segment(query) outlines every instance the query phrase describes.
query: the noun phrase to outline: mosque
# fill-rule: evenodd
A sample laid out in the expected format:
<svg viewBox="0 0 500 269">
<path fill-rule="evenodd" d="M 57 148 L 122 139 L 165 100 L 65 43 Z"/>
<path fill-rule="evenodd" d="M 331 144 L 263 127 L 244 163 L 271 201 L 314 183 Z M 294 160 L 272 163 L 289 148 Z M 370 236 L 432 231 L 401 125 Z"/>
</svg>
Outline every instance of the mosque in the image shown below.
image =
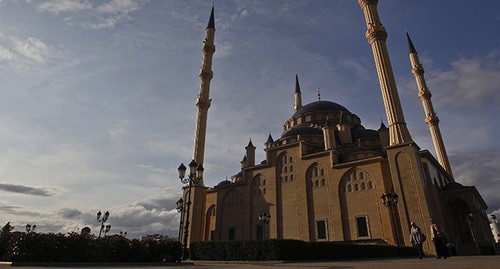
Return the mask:
<svg viewBox="0 0 500 269">
<path fill-rule="evenodd" d="M 211 241 L 275 239 L 295 239 L 307 241 L 346 241 L 354 243 L 389 244 L 400 246 L 411 246 L 409 235 L 410 223 L 416 222 L 430 239 L 430 218 L 441 225 L 449 239 L 451 252 L 458 255 L 489 254 L 493 251 L 494 243 L 486 213 L 487 205 L 474 186 L 464 186 L 454 180 L 439 127 L 439 120 L 434 110 L 424 76 L 424 71 L 409 35 L 408 40 L 411 69 L 416 81 L 416 89 L 425 111 L 425 120 L 429 128 L 437 158 L 427 150 L 423 150 L 413 141 L 405 122 L 386 45 L 387 33 L 380 21 L 377 9 L 378 0 L 357 0 L 366 18 L 366 38 L 372 49 L 388 124 L 381 124 L 378 130 L 366 129 L 354 111 L 332 101 L 320 100 L 307 104 L 302 103 L 299 79 L 295 79 L 294 110 L 284 124 L 283 134 L 277 138 L 269 136 L 264 146 L 265 160 L 256 163 L 255 155 L 256 147 L 249 141 L 239 171 L 229 180 L 223 181 L 213 187 L 205 186 L 202 179 L 193 183 L 192 188 L 185 187 L 183 201 L 190 201 L 190 212 L 181 216 L 182 223 L 190 222 L 188 242 Z M 210 106 L 209 90 L 212 77 L 212 57 L 215 52 L 215 30 L 214 9 L 212 9 L 203 46 L 203 61 L 200 73 L 200 93 L 196 101 L 197 117 L 193 159 L 198 164 L 203 164 L 208 110 Z M 424 250 L 431 253 L 434 249 L 431 240 L 424 242 Z M 180 235 L 185 233 L 183 225 Z"/>
</svg>

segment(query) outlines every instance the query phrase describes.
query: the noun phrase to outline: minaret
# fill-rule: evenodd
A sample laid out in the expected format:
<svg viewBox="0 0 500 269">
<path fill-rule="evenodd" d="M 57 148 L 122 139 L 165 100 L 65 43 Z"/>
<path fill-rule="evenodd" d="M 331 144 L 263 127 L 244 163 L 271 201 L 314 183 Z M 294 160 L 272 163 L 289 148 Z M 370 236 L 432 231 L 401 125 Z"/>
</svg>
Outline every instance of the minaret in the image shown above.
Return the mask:
<svg viewBox="0 0 500 269">
<path fill-rule="evenodd" d="M 380 21 L 377 9 L 378 0 L 357 0 L 364 13 L 367 27 L 366 36 L 367 41 L 371 45 L 373 53 L 383 99 L 389 126 L 390 146 L 398 145 L 404 143 L 411 142 L 412 139 L 406 125 L 401 106 L 392 69 L 386 44 L 387 34 L 385 29 L 382 25 Z"/>
<path fill-rule="evenodd" d="M 438 161 L 451 177 L 453 177 L 451 168 L 445 148 L 439 126 L 439 119 L 434 110 L 431 100 L 432 95 L 427 86 L 424 76 L 424 70 L 419 61 L 418 55 L 408 33 L 406 33 L 409 50 L 409 56 L 412 69 L 412 73 L 415 78 L 417 86 L 419 91 L 418 94 L 423 106 L 426 117 L 425 120 L 429 128 L 436 153 Z"/>
<path fill-rule="evenodd" d="M 212 7 L 210 18 L 205 33 L 205 38 L 202 49 L 203 53 L 203 59 L 199 74 L 200 80 L 200 92 L 195 104 L 198 108 L 195 134 L 193 158 L 197 164 L 203 164 L 204 160 L 204 156 L 206 133 L 208 109 L 211 103 L 211 99 L 209 99 L 210 86 L 210 82 L 213 77 L 212 66 L 212 58 L 215 51 L 214 39 L 215 35 L 214 7 Z M 202 179 L 198 184 L 203 185 Z"/>
<path fill-rule="evenodd" d="M 296 76 L 296 83 L 294 97 L 295 95 L 294 111 L 296 111 L 302 107 L 301 91 L 300 88 L 298 77 L 297 73 Z"/>
</svg>

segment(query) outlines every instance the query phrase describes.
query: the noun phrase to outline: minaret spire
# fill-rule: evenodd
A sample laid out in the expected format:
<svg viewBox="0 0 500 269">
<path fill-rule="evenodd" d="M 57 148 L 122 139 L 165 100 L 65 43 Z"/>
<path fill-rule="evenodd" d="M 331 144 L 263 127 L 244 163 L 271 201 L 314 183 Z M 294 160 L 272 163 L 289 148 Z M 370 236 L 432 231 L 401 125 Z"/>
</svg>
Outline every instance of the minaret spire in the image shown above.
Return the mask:
<svg viewBox="0 0 500 269">
<path fill-rule="evenodd" d="M 409 49 L 409 56 L 412 69 L 412 73 L 414 77 L 419 91 L 418 94 L 423 106 L 425 115 L 426 115 L 425 120 L 429 128 L 436 153 L 438 161 L 441 165 L 448 173 L 449 175 L 453 177 L 451 168 L 445 148 L 444 143 L 439 126 L 439 119 L 434 110 L 431 100 L 432 95 L 426 84 L 423 67 L 419 61 L 418 55 L 411 40 L 410 36 L 406 33 Z"/>
<path fill-rule="evenodd" d="M 212 101 L 209 97 L 211 79 L 213 78 L 212 65 L 212 60 L 215 49 L 214 41 L 215 35 L 215 30 L 214 7 L 212 6 L 210 17 L 205 33 L 205 39 L 202 46 L 203 56 L 202 65 L 199 72 L 200 82 L 200 90 L 199 95 L 196 101 L 196 105 L 198 109 L 194 143 L 193 158 L 197 164 L 203 164 L 204 160 L 204 155 L 206 134 L 208 110 Z M 202 180 L 201 181 L 197 184 L 204 185 Z"/>
<path fill-rule="evenodd" d="M 302 105 L 301 92 L 298 78 L 298 74 L 296 74 L 296 83 L 294 97 L 295 97 L 294 110 L 295 111 L 296 111 L 302 107 Z"/>
<path fill-rule="evenodd" d="M 364 13 L 367 27 L 366 36 L 367 41 L 371 45 L 373 53 L 383 99 L 389 126 L 390 145 L 393 146 L 413 141 L 407 128 L 398 94 L 390 60 L 386 44 L 387 34 L 385 29 L 382 25 L 380 21 L 377 9 L 378 0 L 357 0 Z"/>
</svg>

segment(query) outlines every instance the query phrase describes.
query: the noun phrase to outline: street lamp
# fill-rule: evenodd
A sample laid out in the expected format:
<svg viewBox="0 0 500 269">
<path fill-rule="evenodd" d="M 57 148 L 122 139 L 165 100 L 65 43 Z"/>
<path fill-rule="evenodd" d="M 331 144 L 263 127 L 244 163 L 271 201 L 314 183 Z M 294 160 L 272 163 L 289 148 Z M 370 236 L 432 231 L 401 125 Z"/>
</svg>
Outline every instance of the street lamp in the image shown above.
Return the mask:
<svg viewBox="0 0 500 269">
<path fill-rule="evenodd" d="M 259 214 L 258 220 L 264 224 L 263 227 L 264 225 L 264 231 L 265 229 L 265 225 L 266 227 L 269 222 L 271 217 L 272 216 L 268 213 L 263 213 Z M 264 233 L 264 237 L 265 239 L 265 235 Z"/>
<path fill-rule="evenodd" d="M 110 214 L 109 211 L 106 211 L 103 216 L 102 212 L 101 214 L 101 211 L 98 211 L 96 217 L 98 222 L 102 223 L 101 224 L 100 230 L 98 238 L 102 237 L 101 236 L 102 231 L 105 230 L 105 236 L 107 232 L 109 232 L 111 225 L 109 225 L 109 224 L 105 226 L 104 224 L 108 219 Z"/>
<path fill-rule="evenodd" d="M 36 224 L 32 225 L 31 224 L 27 224 L 26 227 L 26 231 L 27 233 L 34 232 L 35 232 L 36 226 L 37 228 Z"/>
<path fill-rule="evenodd" d="M 179 227 L 178 241 L 180 242 L 181 241 L 182 233 L 183 218 L 184 214 L 183 206 L 184 202 L 182 198 L 180 198 L 176 203 L 176 208 L 179 213 L 181 213 Z"/>
<path fill-rule="evenodd" d="M 400 256 L 400 244 L 398 236 L 398 230 L 396 220 L 395 209 L 397 208 L 398 200 L 398 196 L 394 191 L 392 188 L 390 193 L 381 194 L 383 195 L 380 197 L 382 202 L 384 206 L 388 207 L 391 214 L 391 221 L 395 230 L 395 239 L 397 247 L 397 255 Z"/>
<path fill-rule="evenodd" d="M 187 169 L 182 162 L 178 168 L 179 178 L 183 184 L 188 184 L 188 195 L 185 209 L 186 211 L 186 216 L 184 230 L 184 235 L 182 245 L 183 243 L 182 256 L 182 260 L 187 259 L 187 243 L 189 232 L 189 224 L 191 197 L 191 189 L 193 184 L 197 184 L 202 178 L 204 169 L 202 165 L 195 162 L 193 159 L 189 165 L 189 174 L 186 179 L 186 171 Z M 177 209 L 181 208 L 178 203 Z M 178 201 L 179 204 L 181 200 Z"/>
</svg>

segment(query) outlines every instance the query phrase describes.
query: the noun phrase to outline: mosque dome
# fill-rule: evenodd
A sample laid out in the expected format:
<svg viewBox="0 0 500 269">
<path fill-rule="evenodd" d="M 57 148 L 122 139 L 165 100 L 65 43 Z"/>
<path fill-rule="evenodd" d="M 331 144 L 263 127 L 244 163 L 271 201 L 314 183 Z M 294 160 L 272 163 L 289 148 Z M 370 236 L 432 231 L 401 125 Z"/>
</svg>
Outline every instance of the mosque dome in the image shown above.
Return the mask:
<svg viewBox="0 0 500 269">
<path fill-rule="evenodd" d="M 280 138 L 285 138 L 294 137 L 298 135 L 323 135 L 322 127 L 327 125 L 334 126 L 340 123 L 346 123 L 352 126 L 360 125 L 360 121 L 359 117 L 352 113 L 345 107 L 335 102 L 319 100 L 300 107 L 284 125 L 284 130 Z"/>
<path fill-rule="evenodd" d="M 308 104 L 300 108 L 293 114 L 292 118 L 296 118 L 300 116 L 312 113 L 329 112 L 340 112 L 340 111 L 347 114 L 353 114 L 343 106 L 334 102 L 328 101 L 317 101 Z"/>
</svg>

